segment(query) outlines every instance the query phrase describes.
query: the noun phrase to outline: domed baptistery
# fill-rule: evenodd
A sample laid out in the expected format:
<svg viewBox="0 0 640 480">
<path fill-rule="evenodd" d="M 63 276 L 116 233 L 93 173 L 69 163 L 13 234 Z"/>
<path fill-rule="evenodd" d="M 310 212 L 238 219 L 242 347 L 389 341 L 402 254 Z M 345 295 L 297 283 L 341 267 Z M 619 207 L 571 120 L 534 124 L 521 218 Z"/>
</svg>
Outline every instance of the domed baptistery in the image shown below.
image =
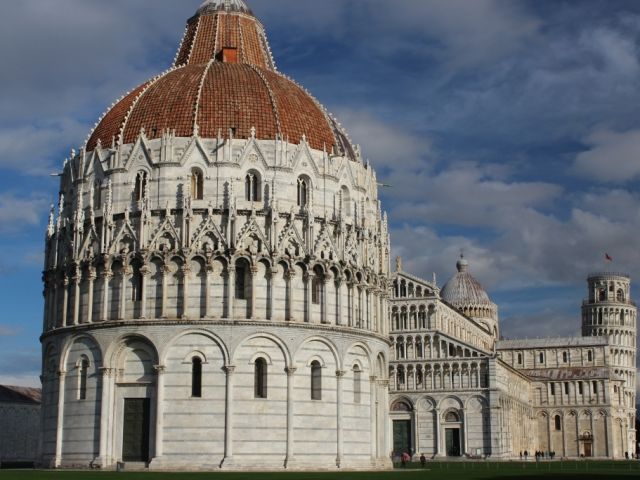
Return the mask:
<svg viewBox="0 0 640 480">
<path fill-rule="evenodd" d="M 61 175 L 59 213 L 52 211 L 46 239 L 45 304 L 43 343 L 43 462 L 53 467 L 115 467 L 118 461 L 163 469 L 268 468 L 382 468 L 388 463 L 388 313 L 389 237 L 378 199 L 376 176 L 337 122 L 307 91 L 277 70 L 261 23 L 242 0 L 209 0 L 189 19 L 172 68 L 128 92 L 108 110 L 88 137 L 85 147 L 66 161 Z"/>
</svg>

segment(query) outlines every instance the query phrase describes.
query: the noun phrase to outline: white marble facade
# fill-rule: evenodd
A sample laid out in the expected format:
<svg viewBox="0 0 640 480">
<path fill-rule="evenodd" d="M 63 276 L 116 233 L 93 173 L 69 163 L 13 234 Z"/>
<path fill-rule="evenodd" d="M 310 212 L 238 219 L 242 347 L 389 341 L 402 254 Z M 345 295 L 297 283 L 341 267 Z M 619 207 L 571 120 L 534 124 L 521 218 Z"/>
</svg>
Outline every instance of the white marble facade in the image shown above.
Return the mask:
<svg viewBox="0 0 640 480">
<path fill-rule="evenodd" d="M 371 168 L 359 162 L 309 149 L 304 140 L 298 145 L 249 139 L 218 140 L 175 138 L 147 141 L 142 134 L 136 144 L 76 155 L 64 165 L 58 219 L 52 215 L 48 233 L 45 278 L 43 459 L 48 465 L 65 467 L 99 465 L 109 469 L 122 459 L 125 398 L 150 398 L 148 453 L 151 468 L 249 468 L 256 466 L 275 468 L 335 467 L 376 468 L 389 462 L 386 432 L 388 355 L 387 322 L 388 233 L 376 194 L 376 178 Z M 255 393 L 257 360 L 266 362 L 266 399 Z M 318 399 L 311 397 L 312 363 L 320 365 L 321 389 Z M 194 358 L 200 362 L 202 385 L 198 397 L 192 392 Z M 255 182 L 260 199 L 250 198 L 244 182 Z"/>
<path fill-rule="evenodd" d="M 478 295 L 479 285 L 459 263 L 457 273 L 443 289 L 451 291 L 451 281 L 457 285 L 458 296 L 449 295 L 446 302 L 437 285 L 404 272 L 398 261 L 398 271 L 392 275 L 392 293 L 390 319 L 392 345 L 390 367 L 390 416 L 392 424 L 394 455 L 407 451 L 417 456 L 442 457 L 466 456 L 470 457 L 517 458 L 524 452 L 555 452 L 556 457 L 622 458 L 635 452 L 635 404 L 636 306 L 630 299 L 630 279 L 627 275 L 608 273 L 591 275 L 588 280 L 589 294 L 582 307 L 582 337 L 521 340 L 501 340 L 497 338 L 497 311 L 486 295 Z M 492 310 L 491 321 L 479 304 L 478 297 Z"/>
</svg>

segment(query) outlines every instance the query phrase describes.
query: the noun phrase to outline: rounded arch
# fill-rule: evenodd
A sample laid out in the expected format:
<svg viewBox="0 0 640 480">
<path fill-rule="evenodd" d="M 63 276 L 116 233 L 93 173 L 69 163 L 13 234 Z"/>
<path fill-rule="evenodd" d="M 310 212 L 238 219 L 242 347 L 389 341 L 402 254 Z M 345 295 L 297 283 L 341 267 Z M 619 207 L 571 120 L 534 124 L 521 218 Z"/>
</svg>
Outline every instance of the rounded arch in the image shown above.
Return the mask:
<svg viewBox="0 0 640 480">
<path fill-rule="evenodd" d="M 67 364 L 69 355 L 74 345 L 78 343 L 79 341 L 84 340 L 88 341 L 95 349 L 98 354 L 98 358 L 94 358 L 94 362 L 97 364 L 102 364 L 103 358 L 102 348 L 100 346 L 97 340 L 91 335 L 87 333 L 79 333 L 81 334 L 74 335 L 66 339 L 61 350 L 60 365 L 63 366 Z"/>
<path fill-rule="evenodd" d="M 453 409 L 459 410 L 463 408 L 464 405 L 462 400 L 456 396 L 450 395 L 443 398 L 438 402 L 438 409 L 443 412 Z"/>
<path fill-rule="evenodd" d="M 273 334 L 265 332 L 256 332 L 246 337 L 235 347 L 231 353 L 231 359 L 235 360 L 239 350 L 249 342 L 256 338 L 265 338 L 270 340 L 278 346 L 282 353 L 285 361 L 285 366 L 288 367 L 292 365 L 292 358 L 291 353 L 285 342 L 277 336 Z M 272 364 L 272 359 L 268 356 L 268 363 Z"/>
<path fill-rule="evenodd" d="M 412 412 L 416 409 L 414 403 L 409 397 L 401 396 L 394 399 L 391 404 L 390 408 L 390 412 Z"/>
<path fill-rule="evenodd" d="M 365 368 L 371 370 L 372 362 L 372 352 L 370 347 L 364 342 L 356 341 L 349 345 L 345 350 L 344 361 L 343 363 L 348 366 L 350 366 L 346 364 L 347 356 L 353 351 L 359 349 L 363 352 L 367 362 L 367 365 L 360 365 Z"/>
<path fill-rule="evenodd" d="M 305 346 L 314 341 L 325 345 L 329 349 L 333 356 L 334 361 L 338 370 L 342 370 L 343 366 L 337 347 L 329 340 L 323 337 L 315 335 L 306 338 L 302 341 L 296 350 L 294 354 L 294 358 L 297 359 Z"/>
<path fill-rule="evenodd" d="M 489 407 L 487 400 L 483 397 L 479 395 L 472 395 L 465 400 L 464 405 L 465 410 L 471 409 L 473 407 L 472 403 L 477 402 L 481 409 L 484 409 Z"/>
<path fill-rule="evenodd" d="M 154 342 L 146 336 L 140 333 L 124 333 L 113 340 L 106 350 L 104 356 L 105 364 L 114 367 L 119 355 L 126 346 L 128 342 L 138 341 L 150 347 L 153 354 L 154 354 L 156 361 L 160 358 L 158 350 Z"/>
<path fill-rule="evenodd" d="M 196 328 L 191 328 L 178 333 L 174 336 L 165 344 L 160 356 L 159 357 L 162 365 L 166 364 L 166 357 L 171 348 L 177 343 L 180 338 L 189 335 L 201 335 L 213 341 L 219 348 L 222 353 L 225 365 L 228 365 L 230 357 L 229 352 L 224 342 L 215 334 L 208 330 Z"/>
</svg>

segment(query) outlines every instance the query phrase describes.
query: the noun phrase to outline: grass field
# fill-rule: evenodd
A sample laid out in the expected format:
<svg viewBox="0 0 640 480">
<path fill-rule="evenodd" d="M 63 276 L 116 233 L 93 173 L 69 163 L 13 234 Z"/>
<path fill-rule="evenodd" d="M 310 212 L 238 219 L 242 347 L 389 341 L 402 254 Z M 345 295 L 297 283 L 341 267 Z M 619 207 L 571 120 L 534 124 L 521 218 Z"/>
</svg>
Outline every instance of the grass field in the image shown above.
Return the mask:
<svg viewBox="0 0 640 480">
<path fill-rule="evenodd" d="M 514 462 L 506 463 L 474 462 L 465 462 L 447 463 L 443 462 L 429 463 L 423 471 L 419 465 L 410 465 L 409 468 L 385 472 L 329 472 L 313 473 L 303 472 L 240 473 L 224 472 L 202 473 L 117 472 L 92 472 L 17 470 L 0 470 L 0 480 L 144 480 L 148 479 L 159 480 L 251 480 L 255 479 L 266 480 L 402 480 L 432 479 L 458 480 L 487 480 L 491 479 L 514 480 L 522 477 L 532 480 L 546 478 L 573 480 L 605 479 L 627 477 L 640 478 L 640 462 L 556 462 L 531 463 L 526 464 Z"/>
</svg>

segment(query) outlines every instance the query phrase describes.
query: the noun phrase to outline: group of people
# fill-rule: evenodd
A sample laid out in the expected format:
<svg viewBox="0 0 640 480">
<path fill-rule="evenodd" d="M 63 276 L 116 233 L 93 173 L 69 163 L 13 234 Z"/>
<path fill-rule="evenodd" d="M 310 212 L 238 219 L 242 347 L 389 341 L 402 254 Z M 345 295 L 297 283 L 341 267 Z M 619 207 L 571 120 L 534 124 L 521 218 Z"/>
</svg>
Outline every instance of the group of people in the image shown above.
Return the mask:
<svg viewBox="0 0 640 480">
<path fill-rule="evenodd" d="M 556 454 L 555 451 L 535 451 L 534 454 L 535 460 L 538 461 L 542 459 L 548 459 L 553 460 Z M 529 453 L 526 449 L 525 451 L 520 451 L 519 456 L 521 460 L 527 461 L 528 459 Z"/>
</svg>

